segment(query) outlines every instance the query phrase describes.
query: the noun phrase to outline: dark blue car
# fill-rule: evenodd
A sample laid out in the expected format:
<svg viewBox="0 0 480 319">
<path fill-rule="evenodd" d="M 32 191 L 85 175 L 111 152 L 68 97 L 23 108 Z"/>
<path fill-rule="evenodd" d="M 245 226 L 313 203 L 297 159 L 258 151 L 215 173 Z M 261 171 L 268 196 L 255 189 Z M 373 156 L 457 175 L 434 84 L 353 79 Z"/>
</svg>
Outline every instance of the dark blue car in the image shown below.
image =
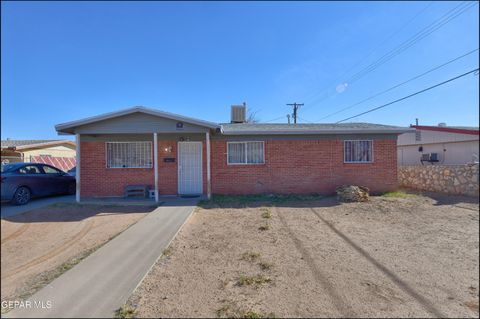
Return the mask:
<svg viewBox="0 0 480 319">
<path fill-rule="evenodd" d="M 25 204 L 33 197 L 38 197 L 63 194 L 74 194 L 76 188 L 75 177 L 72 176 L 52 166 L 46 164 L 30 163 L 14 163 L 1 166 L 1 201 L 11 201 L 17 205 L 21 205 Z"/>
</svg>

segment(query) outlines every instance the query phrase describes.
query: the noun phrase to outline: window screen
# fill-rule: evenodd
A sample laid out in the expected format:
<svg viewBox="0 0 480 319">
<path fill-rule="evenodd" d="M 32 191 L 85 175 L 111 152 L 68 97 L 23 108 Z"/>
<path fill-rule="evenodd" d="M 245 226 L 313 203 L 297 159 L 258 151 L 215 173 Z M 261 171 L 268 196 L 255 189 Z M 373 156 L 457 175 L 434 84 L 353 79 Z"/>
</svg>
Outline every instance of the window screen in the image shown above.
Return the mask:
<svg viewBox="0 0 480 319">
<path fill-rule="evenodd" d="M 152 168 L 152 142 L 107 142 L 107 168 Z"/>
<path fill-rule="evenodd" d="M 228 164 L 264 164 L 264 142 L 228 142 L 228 151 L 227 149 Z"/>
<path fill-rule="evenodd" d="M 362 141 L 344 141 L 344 161 L 348 163 L 363 162 L 373 162 L 373 156 L 372 141 Z"/>
</svg>

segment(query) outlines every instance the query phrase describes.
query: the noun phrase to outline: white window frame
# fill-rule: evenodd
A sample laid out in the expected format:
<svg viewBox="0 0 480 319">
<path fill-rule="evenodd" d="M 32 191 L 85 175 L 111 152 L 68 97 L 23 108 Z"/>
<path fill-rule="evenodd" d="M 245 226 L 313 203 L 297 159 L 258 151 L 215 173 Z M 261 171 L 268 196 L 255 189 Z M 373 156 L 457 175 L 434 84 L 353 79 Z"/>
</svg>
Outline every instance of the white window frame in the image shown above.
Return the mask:
<svg viewBox="0 0 480 319">
<path fill-rule="evenodd" d="M 250 140 L 248 141 L 231 141 L 227 142 L 227 165 L 264 165 L 265 163 L 265 142 L 263 141 L 254 140 Z M 246 144 L 249 143 L 262 143 L 263 158 L 263 162 L 259 163 L 247 163 L 247 156 L 248 158 L 247 152 L 247 148 Z M 228 145 L 231 144 L 245 144 L 245 163 L 230 163 L 229 160 L 229 149 Z"/>
<path fill-rule="evenodd" d="M 356 164 L 354 163 L 361 164 L 365 164 L 374 163 L 374 141 L 370 139 L 364 139 L 360 140 L 344 140 L 343 147 L 344 163 L 347 164 Z M 346 142 L 370 142 L 371 144 L 371 160 L 369 161 L 347 161 L 346 158 Z"/>
<path fill-rule="evenodd" d="M 148 169 L 153 168 L 153 155 L 154 150 L 153 149 L 153 145 L 152 141 L 108 141 L 110 142 L 105 142 L 105 165 L 107 169 Z M 150 144 L 151 154 L 152 155 L 151 162 L 150 166 L 129 167 L 109 167 L 108 164 L 108 144 L 125 144 L 127 143 L 146 143 Z"/>
</svg>

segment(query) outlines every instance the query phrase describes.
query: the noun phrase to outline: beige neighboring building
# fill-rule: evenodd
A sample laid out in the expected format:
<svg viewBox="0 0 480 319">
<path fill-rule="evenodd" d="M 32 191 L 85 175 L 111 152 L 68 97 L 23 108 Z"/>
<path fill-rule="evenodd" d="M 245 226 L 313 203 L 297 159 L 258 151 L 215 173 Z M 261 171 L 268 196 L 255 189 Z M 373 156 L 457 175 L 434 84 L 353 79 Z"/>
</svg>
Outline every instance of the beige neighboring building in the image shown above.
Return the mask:
<svg viewBox="0 0 480 319">
<path fill-rule="evenodd" d="M 466 127 L 448 126 L 442 122 L 438 126 L 411 125 L 416 131 L 402 134 L 398 137 L 397 148 L 398 165 L 423 165 L 441 165 L 448 165 L 474 163 L 479 161 L 479 127 Z"/>
<path fill-rule="evenodd" d="M 5 140 L 1 140 L 1 163 L 24 162 L 39 162 L 52 165 L 66 171 L 75 166 L 76 150 L 76 146 L 75 142 L 66 140 L 16 140 L 9 139 Z"/>
</svg>

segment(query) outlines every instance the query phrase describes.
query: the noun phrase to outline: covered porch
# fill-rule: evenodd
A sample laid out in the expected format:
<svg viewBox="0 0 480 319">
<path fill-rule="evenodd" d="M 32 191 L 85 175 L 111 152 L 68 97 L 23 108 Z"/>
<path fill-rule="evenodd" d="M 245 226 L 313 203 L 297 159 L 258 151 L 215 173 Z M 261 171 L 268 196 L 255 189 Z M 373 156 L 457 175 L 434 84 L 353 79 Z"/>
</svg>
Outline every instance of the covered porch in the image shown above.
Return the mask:
<svg viewBox="0 0 480 319">
<path fill-rule="evenodd" d="M 76 201 L 98 199 L 117 200 L 125 197 L 125 190 L 130 185 L 146 185 L 153 193 L 154 202 L 159 203 L 163 196 L 201 195 L 211 198 L 211 165 L 210 136 L 219 130 L 219 125 L 140 107 L 135 108 L 78 121 L 58 125 L 56 129 L 62 134 L 76 134 L 77 160 L 76 178 L 77 184 Z"/>
</svg>

